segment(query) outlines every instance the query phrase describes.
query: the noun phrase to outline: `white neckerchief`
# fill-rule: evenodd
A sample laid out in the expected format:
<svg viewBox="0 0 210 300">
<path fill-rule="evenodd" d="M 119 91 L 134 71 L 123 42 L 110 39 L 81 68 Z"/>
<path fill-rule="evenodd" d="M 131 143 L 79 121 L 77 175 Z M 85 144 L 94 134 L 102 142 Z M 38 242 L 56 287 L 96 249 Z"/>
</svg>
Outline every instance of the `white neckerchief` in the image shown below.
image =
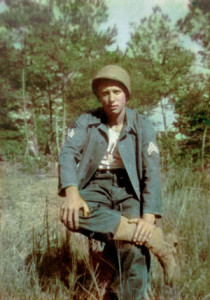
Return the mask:
<svg viewBox="0 0 210 300">
<path fill-rule="evenodd" d="M 124 168 L 124 167 L 119 151 L 119 140 L 120 132 L 118 132 L 108 127 L 108 135 L 109 141 L 107 150 L 100 163 L 98 169 L 109 169 Z"/>
</svg>

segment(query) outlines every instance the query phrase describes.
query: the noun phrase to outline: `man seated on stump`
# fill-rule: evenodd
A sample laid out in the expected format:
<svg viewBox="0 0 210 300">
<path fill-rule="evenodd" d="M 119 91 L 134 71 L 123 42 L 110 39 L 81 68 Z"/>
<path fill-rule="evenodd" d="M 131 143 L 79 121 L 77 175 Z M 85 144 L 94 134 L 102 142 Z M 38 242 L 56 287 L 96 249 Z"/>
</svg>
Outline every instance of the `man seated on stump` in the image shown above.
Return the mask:
<svg viewBox="0 0 210 300">
<path fill-rule="evenodd" d="M 131 95 L 130 82 L 130 77 L 126 70 L 116 65 L 107 65 L 98 71 L 92 82 L 92 90 L 103 106 L 91 112 L 82 114 L 76 121 L 73 127 L 69 130 L 67 139 L 59 155 L 60 174 L 59 195 L 65 196 L 61 209 L 61 220 L 67 228 L 106 243 L 104 251 L 114 258 L 114 253 L 106 250 L 110 247 L 115 247 L 113 251 L 117 252 L 119 272 L 116 272 L 109 289 L 111 299 L 147 299 L 147 289 L 150 258 L 148 249 L 156 255 L 163 266 L 166 284 L 171 284 L 177 267 L 173 254 L 173 247 L 164 241 L 161 229 L 156 226 L 156 218 L 161 216 L 160 181 L 159 152 L 157 145 L 154 131 L 149 121 L 135 111 L 125 107 Z M 124 241 L 112 243 L 118 240 Z"/>
</svg>

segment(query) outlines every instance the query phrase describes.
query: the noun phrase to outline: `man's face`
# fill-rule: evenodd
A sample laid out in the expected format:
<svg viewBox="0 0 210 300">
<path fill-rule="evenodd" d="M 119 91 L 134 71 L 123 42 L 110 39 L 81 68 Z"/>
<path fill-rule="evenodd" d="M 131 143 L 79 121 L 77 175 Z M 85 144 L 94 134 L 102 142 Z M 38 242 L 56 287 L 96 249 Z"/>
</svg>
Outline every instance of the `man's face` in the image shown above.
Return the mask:
<svg viewBox="0 0 210 300">
<path fill-rule="evenodd" d="M 116 116 L 123 112 L 124 112 L 126 105 L 127 100 L 126 98 L 126 94 L 121 85 L 116 82 L 110 81 L 105 81 L 100 84 L 98 88 L 98 94 L 100 102 L 101 102 L 105 112 L 108 116 Z"/>
</svg>

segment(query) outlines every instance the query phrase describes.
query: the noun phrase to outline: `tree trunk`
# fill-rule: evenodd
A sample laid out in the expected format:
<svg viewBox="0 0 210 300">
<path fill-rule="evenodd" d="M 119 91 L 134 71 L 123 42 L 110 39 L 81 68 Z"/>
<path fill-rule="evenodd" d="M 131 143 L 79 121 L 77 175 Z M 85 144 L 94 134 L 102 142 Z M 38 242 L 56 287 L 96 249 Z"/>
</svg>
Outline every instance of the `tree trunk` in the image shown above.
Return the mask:
<svg viewBox="0 0 210 300">
<path fill-rule="evenodd" d="M 53 13 L 54 0 L 49 0 L 49 11 L 52 15 Z"/>
<path fill-rule="evenodd" d="M 163 122 L 165 135 L 167 138 L 167 128 L 166 115 L 165 108 L 163 103 L 163 99 L 162 98 L 160 102 L 163 119 Z"/>
<path fill-rule="evenodd" d="M 35 156 L 38 156 L 39 152 L 38 140 L 37 135 L 37 123 L 36 118 L 35 107 L 35 103 L 36 102 L 32 101 L 32 106 L 33 104 L 32 111 L 32 122 L 33 126 L 32 131 L 33 144 L 34 148 L 34 152 Z"/>
<path fill-rule="evenodd" d="M 63 112 L 62 127 L 62 141 L 61 139 L 62 144 L 63 144 L 65 140 L 66 124 L 66 105 L 65 96 L 65 92 L 63 95 Z"/>
<path fill-rule="evenodd" d="M 23 68 L 22 71 L 22 95 L 23 101 L 24 121 L 24 129 L 26 140 L 26 147 L 25 154 L 26 156 L 31 155 L 35 156 L 36 158 L 38 155 L 38 149 L 37 132 L 35 114 L 34 110 L 34 106 L 33 104 L 33 108 L 29 110 L 27 107 L 27 103 L 25 85 L 25 68 Z M 28 120 L 27 117 L 27 116 L 29 116 Z"/>
<path fill-rule="evenodd" d="M 55 114 L 55 133 L 56 137 L 55 135 L 56 141 L 56 152 L 59 153 L 60 146 L 59 145 L 59 127 L 58 120 L 58 116 L 59 115 Z"/>
<path fill-rule="evenodd" d="M 54 135 L 53 134 L 53 114 L 52 103 L 53 105 L 51 94 L 51 92 L 49 88 L 48 93 L 49 109 L 50 129 L 50 136 Z"/>
<path fill-rule="evenodd" d="M 204 170 L 204 162 L 205 146 L 207 131 L 207 127 L 208 129 L 207 125 L 203 125 L 205 126 L 204 128 L 202 142 L 201 157 L 201 167 L 203 173 Z"/>
<path fill-rule="evenodd" d="M 26 146 L 25 155 L 27 156 L 29 153 L 29 137 L 28 133 L 27 116 L 26 102 L 25 87 L 25 70 L 23 67 L 22 72 L 22 94 L 23 102 L 24 118 L 24 129 L 26 140 Z"/>
</svg>

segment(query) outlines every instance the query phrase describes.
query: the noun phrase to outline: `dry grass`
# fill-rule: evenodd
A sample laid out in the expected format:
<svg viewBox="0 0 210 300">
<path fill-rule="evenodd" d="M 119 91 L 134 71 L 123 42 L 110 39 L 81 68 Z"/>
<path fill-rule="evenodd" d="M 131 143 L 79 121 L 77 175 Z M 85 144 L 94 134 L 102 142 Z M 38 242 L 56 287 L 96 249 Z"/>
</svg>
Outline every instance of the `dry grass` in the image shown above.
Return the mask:
<svg viewBox="0 0 210 300">
<path fill-rule="evenodd" d="M 57 179 L 53 177 L 40 176 L 22 174 L 16 167 L 5 164 L 0 166 L 1 183 L 0 188 L 0 289 L 1 299 L 98 299 L 102 299 L 105 292 L 105 285 L 99 282 L 98 273 L 89 259 L 88 254 L 88 244 L 87 239 L 78 234 L 69 234 L 59 220 L 59 212 L 60 200 L 57 196 Z M 163 178 L 163 191 L 164 217 L 163 225 L 165 232 L 174 231 L 179 235 L 179 258 L 182 269 L 181 281 L 172 289 L 164 285 L 162 278 L 162 270 L 156 260 L 153 259 L 152 289 L 155 299 L 204 299 L 210 299 L 208 268 L 209 254 L 208 250 L 209 238 L 208 216 L 209 206 L 208 202 L 209 194 L 208 186 L 209 182 L 208 177 L 199 173 L 192 173 L 188 170 L 183 170 L 179 173 L 172 171 Z"/>
</svg>

